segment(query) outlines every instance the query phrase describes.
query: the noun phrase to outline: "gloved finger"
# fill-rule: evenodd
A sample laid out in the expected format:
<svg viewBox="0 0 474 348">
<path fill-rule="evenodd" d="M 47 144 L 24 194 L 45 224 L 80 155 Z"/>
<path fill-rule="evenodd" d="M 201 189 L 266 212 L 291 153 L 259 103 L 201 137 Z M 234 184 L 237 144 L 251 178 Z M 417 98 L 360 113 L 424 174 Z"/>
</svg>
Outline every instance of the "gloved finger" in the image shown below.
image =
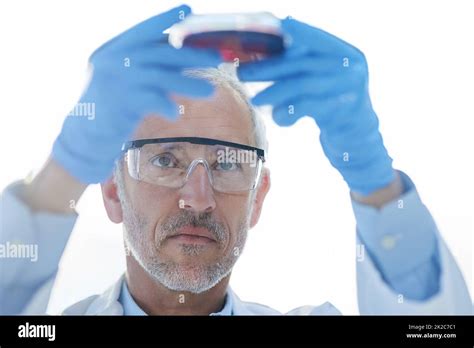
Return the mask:
<svg viewBox="0 0 474 348">
<path fill-rule="evenodd" d="M 281 59 L 277 61 L 262 61 L 251 63 L 241 64 L 237 71 L 239 78 L 243 81 L 266 81 L 275 80 L 292 76 L 310 73 L 313 75 L 326 75 L 348 73 L 354 70 L 364 68 L 360 63 L 354 63 L 347 65 L 345 59 L 336 57 L 307 55 L 291 60 Z"/>
<path fill-rule="evenodd" d="M 325 77 L 303 76 L 279 80 L 269 87 L 265 89 L 252 98 L 253 105 L 264 105 L 268 104 L 275 105 L 286 103 L 303 95 L 325 96 L 329 97 L 338 95 L 352 91 L 354 92 L 360 90 L 364 85 L 364 80 L 353 74 L 346 76 L 329 76 Z"/>
<path fill-rule="evenodd" d="M 361 96 L 353 93 L 349 93 L 336 96 L 328 97 L 319 97 L 312 95 L 303 96 L 295 100 L 291 100 L 288 104 L 283 103 L 278 105 L 273 108 L 273 117 L 276 123 L 283 126 L 291 125 L 300 118 L 306 116 L 310 116 L 317 122 L 318 126 L 330 129 L 330 124 L 335 122 L 347 124 L 351 121 L 349 118 L 356 113 L 356 109 L 360 104 L 360 100 Z M 343 121 L 341 118 L 345 118 Z"/>
<path fill-rule="evenodd" d="M 301 45 L 310 47 L 313 52 L 331 55 L 355 57 L 363 56 L 363 53 L 355 47 L 339 38 L 318 28 L 309 25 L 292 18 L 287 18 L 281 21 L 283 31 L 290 36 L 292 40 L 292 44 L 297 46 Z"/>
<path fill-rule="evenodd" d="M 127 118 L 134 120 L 140 119 L 147 115 L 152 114 L 158 115 L 173 120 L 178 117 L 178 106 L 172 101 L 171 101 L 164 91 L 154 90 L 146 88 L 139 88 L 130 96 L 133 98 L 133 102 L 127 108 Z"/>
<path fill-rule="evenodd" d="M 132 84 L 152 89 L 160 88 L 168 93 L 170 92 L 179 94 L 185 96 L 198 98 L 203 97 L 208 97 L 212 95 L 215 89 L 215 87 L 208 81 L 196 78 L 185 76 L 182 71 L 177 70 L 159 69 L 140 69 L 140 73 L 134 75 Z"/>
<path fill-rule="evenodd" d="M 216 67 L 223 62 L 221 56 L 217 51 L 209 49 L 197 49 L 185 47 L 178 49 L 172 47 L 168 45 L 159 45 L 155 47 L 148 47 L 141 50 L 135 54 L 131 53 L 131 61 L 135 60 L 139 64 L 146 66 L 162 65 L 164 66 L 189 68 L 196 67 Z"/>
<path fill-rule="evenodd" d="M 96 55 L 106 50 L 114 48 L 132 46 L 145 43 L 157 42 L 163 35 L 163 31 L 181 20 L 186 16 L 191 13 L 191 8 L 187 5 L 181 5 L 162 13 L 154 16 L 134 26 L 110 40 L 101 46 L 92 54 L 91 59 Z"/>
<path fill-rule="evenodd" d="M 273 120 L 280 126 L 290 126 L 294 124 L 298 120 L 302 117 L 307 115 L 304 113 L 300 112 L 297 114 L 293 112 L 294 104 L 287 105 L 283 105 L 283 104 L 273 108 L 272 113 Z"/>
<path fill-rule="evenodd" d="M 168 119 L 174 119 L 178 116 L 177 107 L 174 102 L 170 100 L 164 91 L 152 90 L 144 88 L 137 88 L 128 90 L 126 95 L 123 94 L 123 88 L 119 87 L 115 88 L 111 87 L 110 95 L 105 96 L 108 98 L 100 98 L 96 100 L 86 99 L 95 103 L 95 116 L 93 121 L 88 129 L 87 136 L 95 135 L 100 138 L 114 138 L 115 134 L 123 134 L 134 128 L 142 117 L 148 114 L 153 113 L 159 114 Z M 114 101 L 122 99 L 120 103 L 113 104 Z"/>
<path fill-rule="evenodd" d="M 222 59 L 216 51 L 187 48 L 176 49 L 168 45 L 150 45 L 148 46 L 131 49 L 111 50 L 99 56 L 95 56 L 91 62 L 95 69 L 99 69 L 112 74 L 115 72 L 120 74 L 133 69 L 138 66 L 141 67 L 152 67 L 163 66 L 189 68 L 196 68 L 215 67 L 222 63 Z"/>
</svg>

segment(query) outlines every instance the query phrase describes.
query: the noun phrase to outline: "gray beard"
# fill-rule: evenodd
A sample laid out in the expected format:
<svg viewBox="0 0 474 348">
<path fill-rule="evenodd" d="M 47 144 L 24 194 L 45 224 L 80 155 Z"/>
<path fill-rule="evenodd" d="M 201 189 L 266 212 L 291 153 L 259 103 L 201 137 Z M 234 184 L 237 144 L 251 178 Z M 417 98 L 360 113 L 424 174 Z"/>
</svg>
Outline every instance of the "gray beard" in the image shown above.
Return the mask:
<svg viewBox="0 0 474 348">
<path fill-rule="evenodd" d="M 169 223 L 165 223 L 160 233 L 159 240 L 152 246 L 145 238 L 149 225 L 145 218 L 140 215 L 127 201 L 121 197 L 123 213 L 124 239 L 126 246 L 140 265 L 151 277 L 170 290 L 182 292 L 188 292 L 199 294 L 212 288 L 231 273 L 232 269 L 243 250 L 246 241 L 249 222 L 249 212 L 247 211 L 245 220 L 241 222 L 237 231 L 237 238 L 235 244 L 218 262 L 208 265 L 190 265 L 185 266 L 175 262 L 161 260 L 156 251 L 163 241 L 177 225 L 175 220 L 180 220 L 180 218 L 173 217 Z M 217 242 L 221 243 L 229 238 L 228 233 L 223 226 L 210 219 L 204 219 L 205 223 L 200 225 L 208 228 L 216 237 Z M 205 247 L 201 245 L 189 245 L 183 244 L 180 251 L 191 256 L 197 256 L 202 253 Z"/>
</svg>

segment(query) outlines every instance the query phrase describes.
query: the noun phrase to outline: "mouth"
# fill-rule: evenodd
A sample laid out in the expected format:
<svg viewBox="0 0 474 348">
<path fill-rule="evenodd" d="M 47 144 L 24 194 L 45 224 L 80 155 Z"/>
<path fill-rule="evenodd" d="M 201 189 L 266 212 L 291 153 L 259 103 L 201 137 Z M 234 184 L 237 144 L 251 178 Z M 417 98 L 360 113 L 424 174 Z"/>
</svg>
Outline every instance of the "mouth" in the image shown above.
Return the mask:
<svg viewBox="0 0 474 348">
<path fill-rule="evenodd" d="M 181 243 L 190 244 L 200 244 L 204 245 L 207 244 L 216 243 L 215 239 L 208 229 L 200 227 L 185 226 L 176 231 L 178 232 L 168 238 L 169 240 L 176 241 Z"/>
</svg>

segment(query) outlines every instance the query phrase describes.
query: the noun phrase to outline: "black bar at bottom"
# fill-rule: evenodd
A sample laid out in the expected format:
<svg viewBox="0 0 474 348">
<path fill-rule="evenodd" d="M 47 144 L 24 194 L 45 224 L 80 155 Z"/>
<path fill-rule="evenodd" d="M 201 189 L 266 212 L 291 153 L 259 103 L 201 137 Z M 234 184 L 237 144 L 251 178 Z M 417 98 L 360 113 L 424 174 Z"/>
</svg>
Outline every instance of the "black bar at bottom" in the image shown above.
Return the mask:
<svg viewBox="0 0 474 348">
<path fill-rule="evenodd" d="M 0 348 L 6 348 L 17 345 L 27 345 L 36 343 L 47 344 L 129 344 L 133 346 L 169 344 L 222 344 L 229 343 L 282 344 L 293 345 L 297 343 L 320 344 L 376 344 L 440 346 L 452 347 L 457 346 L 473 347 L 473 316 L 304 316 L 192 317 L 128 317 L 106 316 L 2 316 L 0 320 Z"/>
</svg>

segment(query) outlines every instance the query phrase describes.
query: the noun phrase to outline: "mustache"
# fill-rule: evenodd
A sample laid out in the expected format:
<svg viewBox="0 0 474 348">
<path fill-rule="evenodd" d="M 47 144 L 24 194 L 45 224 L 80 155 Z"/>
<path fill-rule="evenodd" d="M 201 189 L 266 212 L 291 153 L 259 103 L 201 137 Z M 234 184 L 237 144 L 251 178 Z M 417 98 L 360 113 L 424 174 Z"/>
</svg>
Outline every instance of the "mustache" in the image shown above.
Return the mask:
<svg viewBox="0 0 474 348">
<path fill-rule="evenodd" d="M 177 230 L 185 226 L 188 226 L 200 228 L 206 228 L 213 236 L 217 242 L 225 241 L 228 233 L 225 226 L 213 217 L 212 213 L 203 213 L 197 214 L 184 210 L 179 213 L 166 219 L 163 223 L 161 227 L 162 236 L 161 241 L 172 235 L 176 234 Z"/>
</svg>

